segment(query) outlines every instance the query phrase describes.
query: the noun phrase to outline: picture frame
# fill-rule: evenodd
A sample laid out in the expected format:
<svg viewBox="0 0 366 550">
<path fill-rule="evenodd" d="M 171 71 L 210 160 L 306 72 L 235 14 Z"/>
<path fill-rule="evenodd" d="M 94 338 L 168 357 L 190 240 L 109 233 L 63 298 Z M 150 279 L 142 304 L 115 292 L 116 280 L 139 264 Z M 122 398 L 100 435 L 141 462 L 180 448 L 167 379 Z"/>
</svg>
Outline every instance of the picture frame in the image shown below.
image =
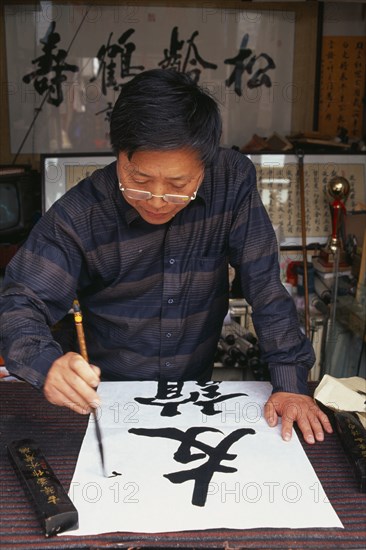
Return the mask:
<svg viewBox="0 0 366 550">
<path fill-rule="evenodd" d="M 296 100 L 301 84 L 294 80 L 297 31 L 296 5 L 289 10 L 257 9 L 250 6 L 250 10 L 237 8 L 233 18 L 226 13 L 226 1 L 221 8 L 210 9 L 191 1 L 187 6 L 139 4 L 117 7 L 103 3 L 99 6 L 74 6 L 52 2 L 52 6 L 30 7 L 26 18 L 21 11 L 8 3 L 4 9 L 7 81 L 24 88 L 24 94 L 8 92 L 10 146 L 13 153 L 52 154 L 55 150 L 64 153 L 75 151 L 80 153 L 108 151 L 111 112 L 120 92 L 131 79 L 145 71 L 159 68 L 185 73 L 214 96 L 219 104 L 223 120 L 222 145 L 243 147 L 255 133 L 270 135 L 275 131 L 285 136 L 292 130 L 293 110 L 300 102 Z M 60 66 L 55 63 L 59 55 L 67 55 Z M 24 101 L 25 94 L 32 94 L 33 101 Z M 301 92 L 305 99 L 309 94 Z"/>
<path fill-rule="evenodd" d="M 42 186 L 42 212 L 44 213 L 73 186 L 86 177 L 90 175 L 97 169 L 105 167 L 116 159 L 115 154 L 106 152 L 107 153 L 59 154 L 44 154 L 40 156 L 41 164 Z"/>
<path fill-rule="evenodd" d="M 325 245 L 332 230 L 332 219 L 330 205 L 332 201 L 327 192 L 327 183 L 335 176 L 345 177 L 350 183 L 350 193 L 345 205 L 348 213 L 358 210 L 358 204 L 364 204 L 366 200 L 366 157 L 362 154 L 347 154 L 305 154 L 303 158 L 305 195 L 305 210 L 306 244 L 311 245 L 315 243 Z M 299 160 L 296 154 L 290 153 L 258 153 L 245 155 L 252 160 L 256 168 L 258 189 L 265 207 L 273 225 L 279 228 L 281 248 L 290 248 L 302 246 L 299 171 Z"/>
</svg>

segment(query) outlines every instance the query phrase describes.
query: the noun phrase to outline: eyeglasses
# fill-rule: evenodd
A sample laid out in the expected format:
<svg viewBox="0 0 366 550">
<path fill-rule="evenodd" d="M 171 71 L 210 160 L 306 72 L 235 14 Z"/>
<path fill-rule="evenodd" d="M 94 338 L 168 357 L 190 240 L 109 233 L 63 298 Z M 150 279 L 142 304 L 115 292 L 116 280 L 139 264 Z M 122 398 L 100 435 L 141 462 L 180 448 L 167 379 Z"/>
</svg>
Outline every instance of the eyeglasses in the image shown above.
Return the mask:
<svg viewBox="0 0 366 550">
<path fill-rule="evenodd" d="M 191 196 L 185 195 L 173 194 L 155 195 L 148 191 L 132 189 L 130 188 L 124 188 L 119 181 L 119 187 L 120 191 L 124 193 L 129 199 L 136 200 L 142 200 L 149 201 L 152 197 L 161 198 L 166 202 L 176 204 L 184 204 L 190 201 L 195 199 L 197 195 L 198 187 L 196 190 Z"/>
</svg>

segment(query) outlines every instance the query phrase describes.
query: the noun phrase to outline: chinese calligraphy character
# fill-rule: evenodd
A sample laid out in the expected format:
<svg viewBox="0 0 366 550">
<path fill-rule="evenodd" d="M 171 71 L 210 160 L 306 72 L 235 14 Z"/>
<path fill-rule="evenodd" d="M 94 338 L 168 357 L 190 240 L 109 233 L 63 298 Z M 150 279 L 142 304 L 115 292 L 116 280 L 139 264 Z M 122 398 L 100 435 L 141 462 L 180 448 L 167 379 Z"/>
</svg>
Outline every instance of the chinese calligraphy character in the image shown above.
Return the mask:
<svg viewBox="0 0 366 550">
<path fill-rule="evenodd" d="M 219 386 L 218 382 L 208 382 L 205 384 L 197 384 L 202 387 L 202 391 L 207 398 L 209 399 L 205 400 L 196 401 L 194 404 L 197 406 L 201 406 L 201 412 L 208 416 L 216 415 L 221 413 L 221 410 L 215 409 L 215 404 L 223 402 L 234 397 L 247 396 L 247 394 L 241 393 L 236 393 L 223 395 L 222 396 L 218 390 Z"/>
<path fill-rule="evenodd" d="M 200 396 L 199 391 L 194 392 L 190 392 L 189 397 L 178 400 L 182 395 L 183 382 L 179 382 L 175 383 L 166 381 L 159 381 L 157 393 L 155 397 L 136 397 L 135 399 L 139 404 L 158 406 L 162 407 L 161 416 L 167 416 L 171 417 L 181 414 L 177 407 L 190 402 L 197 406 L 200 406 L 203 414 L 210 416 L 221 413 L 221 411 L 215 409 L 215 404 L 222 402 L 235 397 L 246 396 L 248 395 L 243 393 L 238 393 L 223 395 L 218 391 L 219 386 L 219 382 L 207 382 L 204 384 L 196 383 L 201 389 L 203 396 L 209 398 L 198 400 Z"/>
<path fill-rule="evenodd" d="M 201 387 L 201 390 L 203 394 L 207 397 L 211 399 L 217 397 L 221 395 L 219 391 L 220 383 L 221 382 L 213 381 L 208 381 L 204 383 L 197 382 L 197 385 Z"/>
<path fill-rule="evenodd" d="M 197 400 L 199 396 L 199 392 L 191 392 L 188 398 L 176 401 L 173 400 L 182 396 L 181 390 L 183 386 L 183 382 L 174 383 L 166 381 L 158 381 L 158 387 L 156 396 L 150 398 L 136 397 L 135 399 L 139 404 L 158 406 L 162 407 L 161 416 L 168 416 L 170 417 L 182 414 L 178 410 L 178 406 L 189 402 L 193 402 Z"/>
<path fill-rule="evenodd" d="M 90 82 L 95 81 L 101 73 L 102 83 L 102 91 L 103 95 L 107 95 L 107 88 L 111 88 L 116 91 L 120 90 L 124 84 L 117 81 L 116 74 L 117 65 L 116 61 L 119 60 L 119 70 L 118 77 L 122 79 L 134 76 L 139 73 L 135 72 L 144 70 L 144 66 L 140 65 L 136 66 L 132 66 L 132 55 L 136 48 L 135 44 L 131 41 L 127 41 L 136 30 L 130 28 L 121 35 L 117 43 L 111 44 L 113 32 L 110 33 L 107 44 L 101 46 L 97 54 L 97 58 L 100 62 L 96 77 L 91 77 Z"/>
<path fill-rule="evenodd" d="M 44 459 L 37 460 L 34 451 L 29 447 L 20 447 L 19 452 L 22 456 L 26 468 L 29 472 L 29 475 L 35 478 L 35 482 L 41 487 L 40 492 L 46 496 L 48 504 L 57 504 L 59 500 L 51 480 L 47 465 Z"/>
<path fill-rule="evenodd" d="M 67 78 L 63 73 L 67 71 L 72 72 L 76 72 L 80 69 L 77 66 L 66 63 L 67 52 L 62 49 L 57 49 L 57 45 L 60 40 L 60 35 L 55 30 L 56 22 L 52 21 L 45 35 L 40 41 L 43 45 L 44 55 L 32 60 L 32 64 L 37 64 L 38 68 L 34 71 L 28 74 L 23 77 L 23 82 L 28 83 L 34 80 L 34 87 L 38 94 L 43 95 L 47 90 L 49 95 L 47 99 L 47 102 L 57 107 L 62 103 L 63 99 L 62 84 Z"/>
<path fill-rule="evenodd" d="M 222 461 L 227 460 L 232 461 L 238 456 L 227 452 L 232 445 L 246 435 L 257 433 L 252 429 L 243 428 L 235 430 L 221 440 L 216 447 L 207 444 L 196 439 L 202 433 L 207 432 L 224 433 L 215 428 L 190 427 L 185 431 L 175 428 L 159 428 L 155 429 L 135 428 L 130 429 L 129 432 L 138 435 L 150 437 L 161 437 L 176 440 L 182 442 L 174 455 L 174 459 L 178 462 L 185 464 L 202 459 L 207 458 L 207 461 L 197 467 L 190 470 L 185 470 L 163 475 L 171 482 L 176 484 L 191 480 L 195 480 L 192 498 L 192 504 L 196 506 L 204 506 L 206 501 L 209 484 L 215 472 L 226 473 L 232 473 L 238 470 L 233 467 L 223 465 Z M 191 448 L 196 449 L 201 452 L 192 453 Z"/>
<path fill-rule="evenodd" d="M 234 65 L 234 69 L 229 77 L 225 82 L 226 86 L 230 87 L 234 82 L 234 88 L 235 92 L 238 96 L 242 96 L 242 77 L 245 72 L 251 75 L 255 64 L 262 58 L 266 61 L 266 65 L 256 70 L 247 83 L 248 88 L 256 88 L 264 85 L 271 88 L 272 84 L 270 77 L 266 74 L 268 70 L 276 68 L 276 66 L 272 58 L 267 53 L 262 53 L 258 56 L 252 54 L 252 50 L 247 47 L 249 39 L 249 35 L 246 33 L 243 37 L 238 54 L 233 58 L 229 58 L 223 61 L 225 64 Z"/>
<path fill-rule="evenodd" d="M 185 40 L 178 40 L 178 28 L 176 25 L 171 32 L 170 49 L 164 49 L 164 59 L 157 64 L 164 69 L 174 69 L 179 72 L 188 73 L 194 82 L 198 82 L 201 72 L 197 65 L 199 65 L 203 68 L 217 69 L 217 65 L 213 63 L 204 60 L 199 54 L 197 46 L 194 41 L 199 34 L 199 31 L 194 31 L 191 36 L 186 42 L 188 46 L 184 60 L 181 51 L 185 43 Z"/>
</svg>

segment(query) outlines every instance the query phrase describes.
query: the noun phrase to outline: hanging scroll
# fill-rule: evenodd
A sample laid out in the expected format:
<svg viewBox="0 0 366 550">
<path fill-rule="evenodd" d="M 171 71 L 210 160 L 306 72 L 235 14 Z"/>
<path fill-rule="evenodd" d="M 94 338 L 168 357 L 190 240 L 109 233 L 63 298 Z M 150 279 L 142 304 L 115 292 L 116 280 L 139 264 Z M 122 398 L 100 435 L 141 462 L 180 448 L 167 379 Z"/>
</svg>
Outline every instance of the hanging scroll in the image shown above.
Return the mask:
<svg viewBox="0 0 366 550">
<path fill-rule="evenodd" d="M 343 128 L 351 139 L 359 139 L 363 137 L 362 133 L 363 105 L 365 93 L 366 63 L 366 37 L 361 37 L 324 36 L 322 46 L 321 78 L 320 95 L 319 124 L 320 132 L 332 136 L 339 135 Z"/>
<path fill-rule="evenodd" d="M 129 80 L 143 71 L 156 68 L 171 69 L 188 74 L 196 81 L 211 92 L 220 103 L 223 119 L 223 144 L 243 146 L 255 132 L 270 136 L 275 130 L 286 136 L 291 130 L 292 105 L 299 91 L 292 79 L 295 17 L 293 12 L 266 10 L 229 10 L 212 7 L 208 1 L 200 7 L 165 7 L 136 5 L 132 2 L 127 5 L 100 6 L 66 5 L 41 1 L 37 6 L 8 4 L 4 9 L 5 18 L 11 151 L 15 153 L 25 137 L 23 152 L 45 153 L 110 151 L 109 121 L 112 108 L 120 92 Z"/>
<path fill-rule="evenodd" d="M 336 175 L 345 177 L 349 181 L 351 190 L 346 205 L 348 211 L 354 210 L 357 203 L 364 203 L 366 199 L 366 158 L 362 155 L 304 155 L 305 214 L 307 243 L 316 242 L 324 244 L 331 231 L 331 219 L 326 187 L 330 179 Z M 301 244 L 301 221 L 298 170 L 298 163 L 296 155 L 248 155 L 256 166 L 258 187 L 263 201 L 271 220 L 274 225 L 281 225 L 283 239 L 280 245 L 287 246 L 295 246 Z"/>
</svg>

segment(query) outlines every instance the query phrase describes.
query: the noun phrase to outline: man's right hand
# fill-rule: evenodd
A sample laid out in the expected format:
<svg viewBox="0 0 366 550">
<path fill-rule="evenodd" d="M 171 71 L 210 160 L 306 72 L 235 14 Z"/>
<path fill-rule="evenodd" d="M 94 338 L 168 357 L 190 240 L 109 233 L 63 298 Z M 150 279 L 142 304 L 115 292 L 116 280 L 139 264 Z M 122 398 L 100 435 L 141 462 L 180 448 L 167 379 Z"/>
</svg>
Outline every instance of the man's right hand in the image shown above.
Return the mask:
<svg viewBox="0 0 366 550">
<path fill-rule="evenodd" d="M 98 367 L 89 365 L 78 353 L 70 352 L 55 360 L 47 375 L 43 390 L 46 398 L 50 403 L 60 406 L 65 406 L 81 414 L 89 414 L 93 408 L 97 408 L 100 404 L 100 400 L 95 389 L 98 385 L 100 381 L 100 370 Z"/>
</svg>

